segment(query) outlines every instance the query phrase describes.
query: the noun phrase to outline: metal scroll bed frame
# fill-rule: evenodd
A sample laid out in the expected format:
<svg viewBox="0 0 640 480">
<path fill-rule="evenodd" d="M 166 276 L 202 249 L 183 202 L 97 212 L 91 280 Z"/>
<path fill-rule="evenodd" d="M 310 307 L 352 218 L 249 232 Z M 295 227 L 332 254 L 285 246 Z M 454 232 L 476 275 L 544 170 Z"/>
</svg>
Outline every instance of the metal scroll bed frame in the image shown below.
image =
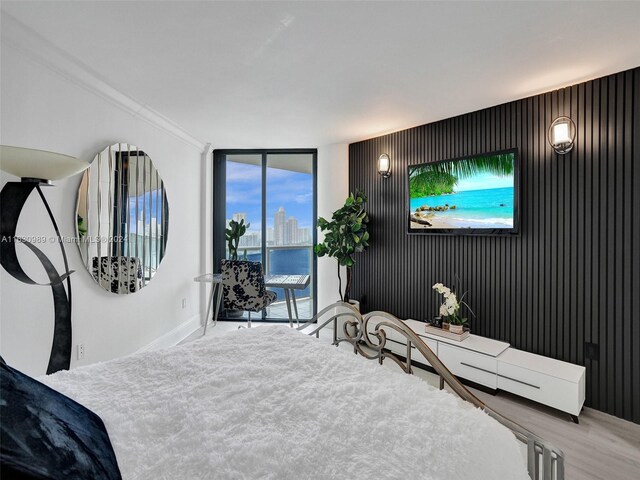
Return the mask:
<svg viewBox="0 0 640 480">
<path fill-rule="evenodd" d="M 412 374 L 412 345 L 422 354 L 440 377 L 440 389 L 444 388 L 444 382 L 462 399 L 481 409 L 500 423 L 510 429 L 518 440 L 526 444 L 528 473 L 532 480 L 564 480 L 564 455 L 561 450 L 509 419 L 498 413 L 486 405 L 474 395 L 455 377 L 416 333 L 401 320 L 386 312 L 376 311 L 363 315 L 348 303 L 338 302 L 320 311 L 313 319 L 296 329 L 303 331 L 312 326 L 314 328 L 307 334 L 319 336 L 319 331 L 330 324 L 333 328 L 333 344 L 337 345 L 345 341 L 353 346 L 355 352 L 368 359 L 377 359 L 381 365 L 385 358 L 392 359 L 405 373 Z M 387 337 L 386 327 L 406 337 L 406 360 L 385 349 Z M 342 330 L 344 337 L 338 337 L 338 319 L 344 319 Z M 370 332 L 367 324 L 376 317 L 376 324 Z M 328 314 L 328 318 L 322 322 L 322 319 Z"/>
</svg>

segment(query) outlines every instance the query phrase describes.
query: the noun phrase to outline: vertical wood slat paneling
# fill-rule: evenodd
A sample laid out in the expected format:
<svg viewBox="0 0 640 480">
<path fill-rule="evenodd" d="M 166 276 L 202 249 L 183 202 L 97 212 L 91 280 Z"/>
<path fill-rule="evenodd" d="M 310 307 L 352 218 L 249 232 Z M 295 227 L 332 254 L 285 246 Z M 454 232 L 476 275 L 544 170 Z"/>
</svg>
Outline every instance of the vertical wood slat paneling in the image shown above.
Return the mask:
<svg viewBox="0 0 640 480">
<path fill-rule="evenodd" d="M 632 198 L 630 213 L 631 221 L 630 229 L 632 239 L 640 239 L 640 220 L 638 213 L 640 209 L 640 129 L 638 125 L 640 121 L 640 110 L 638 106 L 640 102 L 640 77 L 635 70 L 634 75 L 629 81 L 633 86 L 629 95 L 632 99 L 631 103 L 634 107 L 631 112 L 630 135 L 626 138 L 631 139 L 631 149 L 627 152 L 630 156 L 630 171 Z M 635 321 L 630 324 L 633 340 L 631 346 L 632 357 L 629 367 L 633 373 L 631 385 L 631 392 L 630 397 L 636 399 L 640 398 L 640 382 L 638 378 L 640 371 L 637 367 L 640 363 L 640 322 Z M 637 274 L 640 270 L 640 252 L 636 244 L 631 244 L 630 249 L 630 263 L 632 267 L 630 275 L 631 293 L 631 316 L 637 319 L 640 308 L 640 295 L 636 295 L 640 288 L 640 279 Z M 636 415 L 636 411 L 633 406 L 629 406 L 630 410 L 630 416 Z M 625 399 L 628 394 L 625 390 Z"/>
<path fill-rule="evenodd" d="M 455 273 L 460 275 L 477 318 L 471 322 L 473 332 L 506 341 L 516 348 L 587 366 L 587 405 L 640 424 L 640 213 L 640 68 L 533 97 L 349 145 L 350 189 L 363 188 L 369 197 L 368 209 L 371 219 L 371 249 L 357 258 L 353 281 L 354 298 L 362 298 L 364 310 L 386 310 L 402 318 L 429 319 L 437 314 L 438 298 L 430 286 L 437 281 L 453 283 Z M 521 165 L 520 236 L 510 237 L 419 236 L 406 234 L 407 165 L 477 154 L 517 147 Z M 574 150 L 564 157 L 554 154 L 546 140 L 548 124 L 559 115 L 569 115 L 578 126 Z M 388 152 L 392 163 L 392 177 L 383 180 L 376 172 L 377 157 Z M 599 358 L 586 359 L 585 342 L 594 343 L 599 347 Z"/>
</svg>

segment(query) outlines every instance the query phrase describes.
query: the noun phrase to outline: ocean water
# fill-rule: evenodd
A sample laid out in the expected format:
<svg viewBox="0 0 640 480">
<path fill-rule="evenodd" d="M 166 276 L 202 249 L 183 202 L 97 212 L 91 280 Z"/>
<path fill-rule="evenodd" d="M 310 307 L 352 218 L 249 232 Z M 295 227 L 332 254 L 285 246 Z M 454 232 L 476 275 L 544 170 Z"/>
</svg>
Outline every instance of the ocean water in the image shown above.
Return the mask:
<svg viewBox="0 0 640 480">
<path fill-rule="evenodd" d="M 437 196 L 432 196 L 410 199 L 411 212 L 415 212 L 418 207 L 425 206 L 434 207 L 448 205 L 455 205 L 457 209 L 440 212 L 434 212 L 434 218 L 443 218 L 455 225 L 458 224 L 466 226 L 477 223 L 479 228 L 486 225 L 505 227 L 513 227 L 514 203 L 514 187 L 464 191 L 456 193 Z"/>
<path fill-rule="evenodd" d="M 295 274 L 306 274 L 310 275 L 312 267 L 310 263 L 311 260 L 308 247 L 297 249 L 291 249 L 273 250 L 269 251 L 270 274 L 294 275 Z M 310 296 L 310 285 L 305 290 L 295 290 L 296 299 Z M 284 301 L 284 290 L 277 288 L 275 289 L 269 289 L 277 293 L 277 301 Z M 261 261 L 261 254 L 258 252 L 247 255 L 249 261 Z"/>
</svg>

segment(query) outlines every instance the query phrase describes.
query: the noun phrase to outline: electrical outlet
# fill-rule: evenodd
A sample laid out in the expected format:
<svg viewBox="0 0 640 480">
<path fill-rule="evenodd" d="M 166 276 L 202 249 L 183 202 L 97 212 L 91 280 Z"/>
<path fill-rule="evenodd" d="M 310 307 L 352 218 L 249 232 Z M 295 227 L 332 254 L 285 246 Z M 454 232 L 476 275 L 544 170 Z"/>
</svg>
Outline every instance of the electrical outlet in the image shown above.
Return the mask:
<svg viewBox="0 0 640 480">
<path fill-rule="evenodd" d="M 585 358 L 598 361 L 600 356 L 599 347 L 599 345 L 595 343 L 585 342 L 584 353 Z"/>
<path fill-rule="evenodd" d="M 77 347 L 77 359 L 80 360 L 84 359 L 85 353 L 85 348 L 84 344 L 78 344 Z"/>
<path fill-rule="evenodd" d="M 185 309 L 187 305 L 187 301 L 186 298 L 183 298 L 182 301 L 182 309 Z"/>
</svg>

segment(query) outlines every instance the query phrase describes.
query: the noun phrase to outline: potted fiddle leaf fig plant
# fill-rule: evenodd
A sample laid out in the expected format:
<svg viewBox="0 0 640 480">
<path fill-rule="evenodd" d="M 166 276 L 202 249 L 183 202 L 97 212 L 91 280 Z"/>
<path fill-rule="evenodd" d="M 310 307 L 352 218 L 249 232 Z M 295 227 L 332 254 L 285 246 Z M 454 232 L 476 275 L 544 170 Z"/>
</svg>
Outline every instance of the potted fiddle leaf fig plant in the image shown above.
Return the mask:
<svg viewBox="0 0 640 480">
<path fill-rule="evenodd" d="M 355 263 L 354 255 L 365 251 L 369 245 L 369 233 L 367 227 L 369 220 L 365 207 L 367 198 L 363 191 L 357 189 L 355 193 L 350 193 L 343 206 L 334 212 L 330 221 L 320 217 L 318 221 L 318 226 L 325 235 L 323 242 L 316 245 L 314 249 L 318 257 L 328 256 L 337 259 L 338 275 L 338 291 L 341 301 L 354 303 L 351 298 L 352 269 Z M 346 282 L 343 293 L 340 271 L 341 266 L 346 267 Z"/>
</svg>

